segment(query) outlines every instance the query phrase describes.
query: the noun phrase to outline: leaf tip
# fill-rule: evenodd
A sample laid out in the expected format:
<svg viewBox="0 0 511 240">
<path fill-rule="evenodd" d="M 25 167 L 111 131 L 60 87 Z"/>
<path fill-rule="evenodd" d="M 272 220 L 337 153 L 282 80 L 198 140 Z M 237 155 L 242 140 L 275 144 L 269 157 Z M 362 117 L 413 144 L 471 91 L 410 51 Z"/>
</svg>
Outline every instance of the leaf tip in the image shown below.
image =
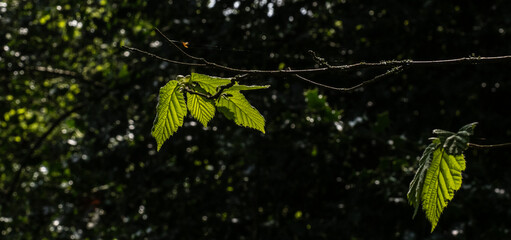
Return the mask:
<svg viewBox="0 0 511 240">
<path fill-rule="evenodd" d="M 432 225 L 430 233 L 432 233 L 436 227 L 436 222 L 434 225 L 432 222 Z"/>
</svg>

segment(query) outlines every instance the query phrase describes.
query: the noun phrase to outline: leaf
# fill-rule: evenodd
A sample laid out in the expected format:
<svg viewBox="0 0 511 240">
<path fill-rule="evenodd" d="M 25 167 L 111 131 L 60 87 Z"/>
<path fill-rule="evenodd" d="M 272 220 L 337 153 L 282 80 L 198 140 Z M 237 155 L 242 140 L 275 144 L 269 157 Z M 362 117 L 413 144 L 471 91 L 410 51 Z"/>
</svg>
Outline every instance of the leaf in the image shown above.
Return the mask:
<svg viewBox="0 0 511 240">
<path fill-rule="evenodd" d="M 176 132 L 179 127 L 183 125 L 184 116 L 187 114 L 187 108 L 184 96 L 180 89 L 177 81 L 169 81 L 164 87 L 160 88 L 159 99 L 157 106 L 157 114 L 153 125 L 152 136 L 157 140 L 157 150 L 159 151 L 164 142 L 172 135 Z"/>
<path fill-rule="evenodd" d="M 196 94 L 187 93 L 187 105 L 188 109 L 193 117 L 203 124 L 206 128 L 208 123 L 214 116 L 215 114 L 215 106 L 213 101 Z"/>
<path fill-rule="evenodd" d="M 462 179 L 461 171 L 465 170 L 466 166 L 464 157 L 462 154 L 458 155 L 449 155 L 444 148 L 440 147 L 435 150 L 428 170 L 425 178 L 421 197 L 423 210 L 425 211 L 427 219 L 431 222 L 432 226 L 431 232 L 435 229 L 441 214 L 448 203 L 453 197 L 455 192 L 461 187 Z"/>
<path fill-rule="evenodd" d="M 241 126 L 252 128 L 260 131 L 265 134 L 264 125 L 265 127 L 265 120 L 263 116 L 247 101 L 243 94 L 237 91 L 229 91 L 230 97 L 224 95 L 217 100 L 216 105 L 219 111 L 223 113 L 226 117 L 235 121 L 235 123 Z"/>
<path fill-rule="evenodd" d="M 474 123 L 468 124 L 462 127 L 456 134 L 442 130 L 435 130 L 432 132 L 437 134 L 443 143 L 443 147 L 447 150 L 449 154 L 453 154 L 456 155 L 460 154 L 468 148 L 469 138 L 473 133 L 473 130 L 477 123 Z"/>
<path fill-rule="evenodd" d="M 464 126 L 460 128 L 459 132 L 467 132 L 469 136 L 474 134 L 474 129 L 478 123 L 476 122 L 472 123 L 471 123 Z"/>
<path fill-rule="evenodd" d="M 462 182 L 461 171 L 465 170 L 466 166 L 465 160 L 462 154 L 468 147 L 469 137 L 473 134 L 473 130 L 477 123 L 472 123 L 464 126 L 456 133 L 437 129 L 432 132 L 438 136 L 430 138 L 433 142 L 427 147 L 419 161 L 419 166 L 415 176 L 411 183 L 407 196 L 410 204 L 415 207 L 414 218 L 418 210 L 419 205 L 422 204 L 422 207 L 426 214 L 427 219 L 432 223 L 432 232 L 437 224 L 441 214 L 448 203 L 454 197 L 454 192 L 460 188 Z"/>
<path fill-rule="evenodd" d="M 207 92 L 212 95 L 213 95 L 217 92 L 217 88 L 228 84 L 231 82 L 231 78 L 223 78 L 213 77 L 206 75 L 196 73 L 192 73 L 190 81 L 198 83 L 200 86 L 202 88 Z"/>
<path fill-rule="evenodd" d="M 419 166 L 415 176 L 411 183 L 410 182 L 410 187 L 407 195 L 410 205 L 414 206 L 415 209 L 412 218 L 415 218 L 419 208 L 421 196 L 423 188 L 427 170 L 428 170 L 433 156 L 433 153 L 439 145 L 438 141 L 430 144 L 425 150 L 419 161 Z"/>
</svg>

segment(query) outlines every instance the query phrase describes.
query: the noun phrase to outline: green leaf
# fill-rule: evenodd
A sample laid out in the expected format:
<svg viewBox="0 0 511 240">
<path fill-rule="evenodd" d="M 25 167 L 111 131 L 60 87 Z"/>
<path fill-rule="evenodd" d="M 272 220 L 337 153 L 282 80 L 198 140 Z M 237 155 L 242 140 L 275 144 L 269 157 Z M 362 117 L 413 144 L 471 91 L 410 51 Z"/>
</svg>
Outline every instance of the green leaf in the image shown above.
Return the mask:
<svg viewBox="0 0 511 240">
<path fill-rule="evenodd" d="M 407 196 L 410 204 L 415 207 L 414 218 L 418 210 L 419 205 L 422 204 L 422 207 L 426 214 L 427 219 L 432 223 L 432 232 L 437 224 L 441 214 L 448 203 L 454 197 L 454 192 L 460 188 L 462 182 L 461 171 L 465 170 L 466 166 L 464 157 L 462 153 L 468 148 L 469 137 L 473 134 L 473 130 L 477 123 L 472 123 L 464 126 L 456 133 L 437 129 L 432 132 L 438 136 L 430 138 L 433 142 L 427 147 L 419 161 L 419 166 L 415 176 L 411 183 Z"/>
<path fill-rule="evenodd" d="M 433 130 L 433 133 L 437 135 L 441 142 L 443 146 L 448 152 L 447 153 L 456 155 L 460 154 L 468 148 L 469 138 L 473 133 L 473 130 L 477 124 L 477 121 L 466 125 L 460 128 L 460 129 L 457 133 L 453 133 L 448 131 L 437 129 Z"/>
<path fill-rule="evenodd" d="M 213 101 L 196 94 L 187 93 L 187 103 L 188 109 L 193 117 L 203 124 L 206 128 L 208 123 L 214 116 L 215 114 L 215 106 Z"/>
<path fill-rule="evenodd" d="M 230 91 L 236 91 L 253 90 L 266 89 L 270 87 L 270 85 L 264 85 L 260 86 L 254 85 L 239 85 L 236 83 L 235 85 L 225 90 L 227 91 L 225 92 Z"/>
<path fill-rule="evenodd" d="M 228 84 L 231 82 L 231 78 L 223 78 L 213 77 L 206 75 L 196 73 L 192 73 L 190 81 L 198 83 L 200 86 L 202 88 L 207 92 L 212 95 L 213 95 L 217 92 L 217 88 Z"/>
<path fill-rule="evenodd" d="M 473 135 L 474 133 L 474 129 L 478 123 L 476 122 L 472 123 L 471 123 L 464 126 L 460 128 L 459 133 L 461 132 L 465 132 L 469 135 Z"/>
<path fill-rule="evenodd" d="M 157 150 L 159 151 L 164 142 L 172 135 L 176 132 L 179 127 L 183 125 L 184 116 L 187 114 L 187 108 L 184 96 L 180 89 L 177 81 L 169 81 L 164 87 L 160 88 L 159 99 L 157 106 L 157 114 L 153 125 L 152 136 L 157 140 Z"/>
<path fill-rule="evenodd" d="M 235 123 L 241 126 L 252 128 L 260 131 L 265 134 L 264 125 L 265 127 L 265 120 L 263 116 L 247 101 L 243 94 L 237 91 L 228 91 L 231 96 L 227 97 L 226 95 L 222 96 L 217 100 L 216 105 L 219 111 L 223 113 L 226 117 L 230 119 L 234 119 Z"/>
<path fill-rule="evenodd" d="M 217 110 L 223 114 L 226 118 L 230 120 L 234 120 L 234 113 L 229 110 L 229 109 L 225 107 L 217 106 Z"/>
<path fill-rule="evenodd" d="M 419 208 L 421 196 L 423 188 L 427 170 L 428 170 L 433 156 L 433 152 L 438 148 L 439 143 L 438 141 L 430 144 L 425 150 L 419 161 L 419 166 L 415 176 L 410 184 L 410 187 L 407 195 L 410 205 L 414 206 L 415 210 L 412 218 L 415 218 Z"/>
<path fill-rule="evenodd" d="M 455 134 L 446 138 L 443 147 L 447 150 L 449 154 L 453 154 L 456 155 L 460 154 L 468 148 L 469 138 L 473 133 L 473 129 L 474 129 L 477 123 L 472 123 L 464 126 Z"/>
<path fill-rule="evenodd" d="M 421 198 L 422 196 L 422 205 L 428 219 L 432 225 L 431 232 L 435 229 L 441 214 L 448 203 L 453 197 L 455 192 L 461 187 L 462 179 L 461 171 L 465 170 L 466 166 L 464 157 L 462 154 L 458 155 L 450 155 L 444 148 L 440 147 L 434 151 L 430 165 L 425 178 Z"/>
</svg>

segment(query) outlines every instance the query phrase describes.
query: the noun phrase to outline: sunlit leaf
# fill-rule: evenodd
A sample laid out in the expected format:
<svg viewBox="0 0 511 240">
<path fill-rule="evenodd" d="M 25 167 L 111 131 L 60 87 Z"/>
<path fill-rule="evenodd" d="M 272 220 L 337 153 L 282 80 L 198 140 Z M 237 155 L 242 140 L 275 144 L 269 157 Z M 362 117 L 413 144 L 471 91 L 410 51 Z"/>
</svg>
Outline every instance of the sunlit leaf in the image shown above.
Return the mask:
<svg viewBox="0 0 511 240">
<path fill-rule="evenodd" d="M 462 127 L 457 133 L 437 129 L 432 132 L 438 136 L 431 138 L 432 142 L 425 150 L 419 161 L 419 167 L 412 181 L 407 195 L 409 203 L 415 208 L 414 217 L 417 213 L 420 204 L 421 204 L 427 218 L 432 224 L 431 232 L 434 230 L 444 209 L 453 197 L 456 190 L 460 189 L 462 181 L 462 177 L 461 173 L 466 167 L 465 160 L 462 153 L 468 148 L 469 137 L 473 134 L 473 130 L 477 123 L 472 123 Z"/>
<path fill-rule="evenodd" d="M 229 91 L 229 96 L 223 96 L 218 99 L 216 103 L 217 108 L 228 118 L 234 120 L 238 125 L 255 129 L 265 133 L 264 127 L 265 125 L 265 121 L 264 117 L 260 114 L 258 110 L 253 107 L 240 92 L 236 91 Z"/>
<path fill-rule="evenodd" d="M 157 150 L 159 151 L 164 142 L 172 135 L 176 132 L 179 127 L 183 125 L 184 116 L 187 114 L 187 108 L 183 93 L 181 92 L 177 81 L 169 81 L 164 87 L 160 88 L 159 99 L 157 106 L 157 112 L 152 131 L 152 136 L 157 140 Z"/>
<path fill-rule="evenodd" d="M 202 96 L 195 94 L 187 93 L 187 105 L 188 109 L 193 117 L 203 124 L 206 128 L 208 123 L 214 116 L 215 114 L 215 106 L 213 100 L 208 99 Z"/>
<path fill-rule="evenodd" d="M 194 82 L 198 83 L 202 89 L 203 89 L 210 94 L 213 95 L 217 92 L 217 88 L 228 84 L 232 81 L 228 78 L 223 78 L 213 77 L 206 75 L 196 73 L 192 73 L 191 76 L 191 81 Z"/>
<path fill-rule="evenodd" d="M 431 222 L 432 226 L 431 231 L 434 230 L 443 211 L 449 202 L 449 201 L 453 199 L 454 193 L 456 191 L 461 187 L 462 179 L 461 171 L 466 169 L 464 155 L 449 155 L 444 148 L 440 147 L 434 151 L 431 163 L 427 172 L 422 191 L 422 207 L 426 214 L 427 219 Z"/>
</svg>

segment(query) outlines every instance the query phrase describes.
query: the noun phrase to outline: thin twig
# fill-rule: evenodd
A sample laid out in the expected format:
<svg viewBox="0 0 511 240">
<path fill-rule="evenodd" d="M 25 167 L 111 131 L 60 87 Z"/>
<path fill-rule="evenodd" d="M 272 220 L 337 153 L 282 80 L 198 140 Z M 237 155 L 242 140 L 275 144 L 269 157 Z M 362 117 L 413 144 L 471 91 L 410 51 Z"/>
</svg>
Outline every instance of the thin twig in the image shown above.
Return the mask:
<svg viewBox="0 0 511 240">
<path fill-rule="evenodd" d="M 511 143 L 494 144 L 490 145 L 483 145 L 472 143 L 468 143 L 468 146 L 474 148 L 492 148 L 507 147 L 511 147 Z"/>
<path fill-rule="evenodd" d="M 321 66 L 328 67 L 326 68 L 330 68 L 332 67 L 325 59 L 318 56 L 317 55 L 313 50 L 309 50 L 308 53 L 312 56 L 313 60 Z"/>
<path fill-rule="evenodd" d="M 102 88 L 106 87 L 101 83 L 100 82 L 92 81 L 83 75 L 73 71 L 51 67 L 51 66 L 46 67 L 40 66 L 32 67 L 31 66 L 24 68 L 28 71 L 32 71 L 44 73 L 61 76 L 65 77 L 74 78 L 78 80 L 87 84 L 91 84 L 95 87 Z"/>
<path fill-rule="evenodd" d="M 320 86 L 325 88 L 343 92 L 351 92 L 366 85 L 374 82 L 388 76 L 392 74 L 396 74 L 404 70 L 401 66 L 400 66 L 393 68 L 382 74 L 376 76 L 371 79 L 368 80 L 354 86 L 347 88 L 342 88 L 334 87 L 316 82 L 306 78 L 297 74 L 293 75 L 296 77 L 302 80 L 306 81 L 315 85 Z"/>
<path fill-rule="evenodd" d="M 154 29 L 157 31 L 158 35 L 159 34 L 167 40 L 167 42 L 168 42 L 176 48 L 183 54 L 189 58 L 190 58 L 194 60 L 201 61 L 205 63 L 207 62 L 204 58 L 196 57 L 189 54 L 182 49 L 176 44 L 175 45 L 175 41 L 171 40 L 165 35 L 157 28 Z"/>
<path fill-rule="evenodd" d="M 202 67 L 206 66 L 206 64 L 196 63 L 181 62 L 181 61 L 172 60 L 164 58 L 148 52 L 136 48 L 126 47 L 128 46 L 123 46 L 121 47 L 129 51 L 141 53 L 147 55 L 156 59 L 171 63 L 176 64 L 190 66 L 202 66 Z"/>
<path fill-rule="evenodd" d="M 388 76 L 392 74 L 396 74 L 401 72 L 402 70 L 403 72 L 403 68 L 402 66 L 398 66 L 396 67 L 395 67 L 382 74 L 376 76 L 369 80 L 363 82 L 359 84 L 349 88 L 343 89 L 342 91 L 350 92 L 354 90 L 362 87 L 366 85 L 374 82 Z"/>
<path fill-rule="evenodd" d="M 61 69 L 51 67 L 47 67 L 37 66 L 35 67 L 27 67 L 27 70 L 32 70 L 45 73 L 49 73 L 63 76 L 70 77 L 77 77 L 78 75 L 77 73 L 72 71 Z"/>
</svg>

